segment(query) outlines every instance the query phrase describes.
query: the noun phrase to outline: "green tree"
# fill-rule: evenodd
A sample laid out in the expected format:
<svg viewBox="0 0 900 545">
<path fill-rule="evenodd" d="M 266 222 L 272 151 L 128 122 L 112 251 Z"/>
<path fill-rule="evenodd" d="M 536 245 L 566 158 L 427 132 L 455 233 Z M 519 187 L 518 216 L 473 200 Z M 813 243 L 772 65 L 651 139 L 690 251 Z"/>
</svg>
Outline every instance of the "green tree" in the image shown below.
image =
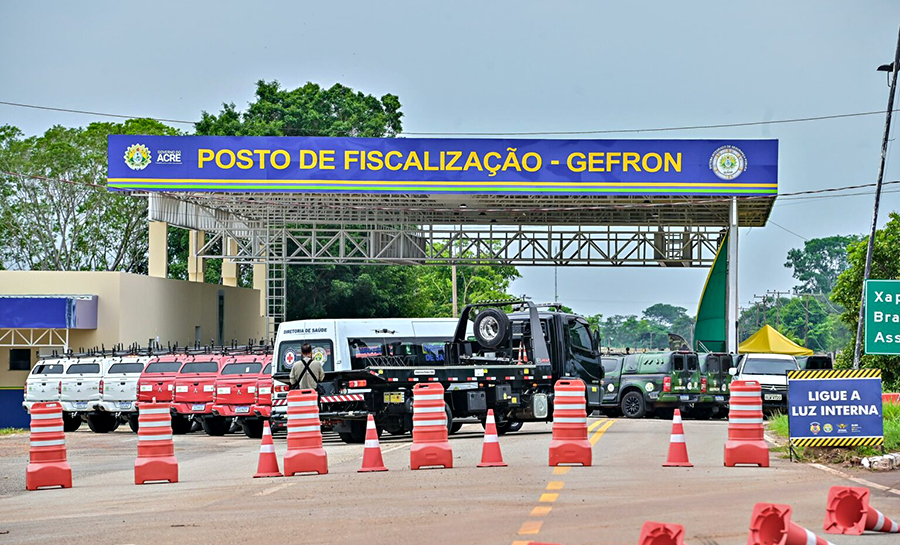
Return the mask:
<svg viewBox="0 0 900 545">
<path fill-rule="evenodd" d="M 359 266 L 317 265 L 313 266 L 293 266 L 288 268 L 289 297 L 287 307 L 287 319 L 404 317 L 416 315 L 418 300 L 416 296 L 417 268 L 406 266 Z"/>
<path fill-rule="evenodd" d="M 0 170 L 16 174 L 0 173 L 0 257 L 9 268 L 37 270 L 115 270 L 141 273 L 147 270 L 147 205 L 145 200 L 106 191 L 107 154 L 107 134 L 177 134 L 176 130 L 153 120 L 137 119 L 119 123 L 93 123 L 84 128 L 51 127 L 42 135 L 25 138 L 19 129 L 7 125 L 0 127 Z"/>
<path fill-rule="evenodd" d="M 511 281 L 521 276 L 515 266 L 459 265 L 457 269 L 457 287 L 458 307 L 460 311 L 467 304 L 488 300 L 509 299 L 514 297 L 507 292 Z M 452 316 L 452 267 L 443 265 L 431 265 L 424 267 L 417 267 L 417 279 L 416 290 L 417 306 L 415 314 L 419 316 Z"/>
<path fill-rule="evenodd" d="M 788 253 L 784 267 L 793 269 L 793 277 L 802 282 L 793 289 L 802 293 L 817 293 L 830 294 L 836 283 L 839 275 L 848 268 L 847 249 L 850 244 L 860 241 L 860 237 L 855 235 L 810 239 L 805 242 L 803 249 L 791 249 Z"/>
<path fill-rule="evenodd" d="M 859 310 L 867 247 L 867 240 L 863 239 L 849 246 L 848 256 L 849 266 L 839 277 L 832 294 L 832 300 L 838 303 L 845 309 L 841 316 L 843 321 L 849 328 L 852 334 L 843 351 L 837 358 L 837 364 L 842 367 L 852 367 Z M 870 279 L 900 279 L 900 214 L 891 211 L 888 221 L 882 229 L 876 231 L 873 247 Z M 863 355 L 860 366 L 881 369 L 886 390 L 900 388 L 900 356 L 887 356 Z"/>
</svg>

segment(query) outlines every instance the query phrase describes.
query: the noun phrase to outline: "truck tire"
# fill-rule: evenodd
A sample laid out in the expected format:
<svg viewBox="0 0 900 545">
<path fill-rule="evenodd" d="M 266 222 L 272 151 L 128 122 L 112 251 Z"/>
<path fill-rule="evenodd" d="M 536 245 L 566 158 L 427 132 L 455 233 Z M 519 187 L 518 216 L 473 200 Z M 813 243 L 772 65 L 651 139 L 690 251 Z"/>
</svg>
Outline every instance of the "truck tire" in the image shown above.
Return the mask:
<svg viewBox="0 0 900 545">
<path fill-rule="evenodd" d="M 695 419 L 700 420 L 708 420 L 712 418 L 714 412 L 713 408 L 709 407 L 703 407 L 701 408 L 695 408 L 690 411 L 689 416 Z"/>
<path fill-rule="evenodd" d="M 516 431 L 512 430 L 514 422 L 505 417 L 495 415 L 495 425 L 497 432 L 498 436 L 504 435 L 510 431 Z M 481 424 L 483 428 L 486 428 L 486 419 L 482 419 Z M 521 428 L 521 422 L 519 422 L 517 430 Z"/>
<path fill-rule="evenodd" d="M 647 410 L 645 401 L 642 393 L 636 390 L 631 390 L 624 395 L 621 402 L 621 411 L 625 417 L 634 419 L 644 417 Z"/>
<path fill-rule="evenodd" d="M 464 423 L 453 423 L 448 432 L 451 435 L 455 434 L 462 428 L 463 424 Z"/>
<path fill-rule="evenodd" d="M 244 434 L 249 438 L 254 439 L 259 439 L 263 436 L 264 421 L 261 419 L 246 419 L 241 422 L 241 426 Z"/>
<path fill-rule="evenodd" d="M 64 432 L 73 432 L 77 430 L 80 426 L 82 422 L 82 419 L 80 415 L 76 413 L 68 413 L 64 412 L 63 415 L 64 428 Z"/>
<path fill-rule="evenodd" d="M 101 413 L 92 413 L 87 415 L 87 419 L 88 425 L 92 432 L 97 433 L 107 433 L 115 430 L 118 426 L 118 421 L 114 415 L 110 413 Z"/>
<path fill-rule="evenodd" d="M 173 433 L 178 435 L 185 434 L 191 431 L 193 423 L 191 419 L 183 415 L 173 415 L 171 421 L 171 425 Z"/>
<path fill-rule="evenodd" d="M 139 421 L 138 416 L 139 415 L 136 414 L 128 416 L 128 420 L 129 426 L 134 433 L 137 433 L 139 429 Z"/>
<path fill-rule="evenodd" d="M 338 432 L 339 435 L 343 442 L 349 444 L 359 444 L 365 442 L 366 428 L 367 422 L 354 420 L 349 422 L 349 432 Z"/>
<path fill-rule="evenodd" d="M 519 421 L 512 421 L 511 420 L 510 425 L 508 432 L 514 432 L 519 431 L 522 427 L 524 423 L 525 422 Z"/>
<path fill-rule="evenodd" d="M 207 417 L 202 419 L 201 425 L 205 433 L 210 436 L 224 436 L 229 430 L 231 426 L 230 420 L 223 417 Z"/>
<path fill-rule="evenodd" d="M 478 343 L 485 348 L 495 348 L 501 345 L 507 337 L 510 329 L 509 322 L 507 315 L 499 309 L 491 308 L 484 310 L 477 315 L 474 321 L 473 328 L 474 334 Z"/>
</svg>

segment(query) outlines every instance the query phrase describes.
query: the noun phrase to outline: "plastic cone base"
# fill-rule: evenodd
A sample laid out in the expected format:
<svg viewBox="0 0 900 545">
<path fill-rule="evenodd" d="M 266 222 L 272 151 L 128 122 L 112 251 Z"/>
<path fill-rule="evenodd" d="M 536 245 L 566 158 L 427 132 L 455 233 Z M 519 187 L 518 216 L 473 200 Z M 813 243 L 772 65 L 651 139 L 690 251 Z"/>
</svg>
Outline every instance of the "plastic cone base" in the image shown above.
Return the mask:
<svg viewBox="0 0 900 545">
<path fill-rule="evenodd" d="M 324 447 L 316 448 L 297 450 L 289 450 L 285 456 L 284 461 L 284 476 L 291 476 L 302 473 L 328 474 L 327 458 Z"/>
<path fill-rule="evenodd" d="M 769 449 L 765 441 L 726 441 L 724 459 L 724 465 L 727 467 L 733 467 L 738 464 L 757 465 L 761 467 L 769 467 Z"/>
<path fill-rule="evenodd" d="M 135 463 L 135 484 L 144 484 L 150 482 L 161 482 L 178 483 L 178 465 L 175 456 L 169 456 L 167 457 L 150 457 L 138 458 Z"/>
<path fill-rule="evenodd" d="M 561 464 L 580 464 L 583 466 L 588 467 L 592 465 L 592 452 L 590 442 L 586 439 L 582 440 L 552 440 L 549 450 L 549 466 L 557 466 Z"/>
<path fill-rule="evenodd" d="M 39 463 L 29 463 L 26 469 L 26 490 L 37 490 L 41 488 L 57 487 L 68 488 L 72 488 L 72 475 L 71 468 L 67 462 L 43 462 Z"/>
<path fill-rule="evenodd" d="M 669 524 L 649 521 L 644 523 L 639 539 L 639 545 L 683 545 L 684 531 L 684 527 L 677 524 Z"/>
<path fill-rule="evenodd" d="M 452 451 L 447 442 L 434 444 L 426 443 L 413 444 L 411 448 L 411 453 L 410 458 L 411 462 L 410 466 L 413 471 L 424 467 L 441 466 L 447 469 L 453 468 L 453 460 Z"/>
</svg>

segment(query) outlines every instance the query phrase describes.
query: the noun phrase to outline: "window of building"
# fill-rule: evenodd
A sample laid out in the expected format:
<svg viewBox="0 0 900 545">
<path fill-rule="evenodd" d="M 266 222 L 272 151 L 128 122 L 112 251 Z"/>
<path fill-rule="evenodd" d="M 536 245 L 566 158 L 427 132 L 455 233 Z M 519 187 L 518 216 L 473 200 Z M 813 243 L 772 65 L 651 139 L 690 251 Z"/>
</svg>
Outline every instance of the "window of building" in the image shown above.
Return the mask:
<svg viewBox="0 0 900 545">
<path fill-rule="evenodd" d="M 27 349 L 10 349 L 9 354 L 9 371 L 29 371 L 31 368 L 31 350 L 26 348 Z"/>
</svg>

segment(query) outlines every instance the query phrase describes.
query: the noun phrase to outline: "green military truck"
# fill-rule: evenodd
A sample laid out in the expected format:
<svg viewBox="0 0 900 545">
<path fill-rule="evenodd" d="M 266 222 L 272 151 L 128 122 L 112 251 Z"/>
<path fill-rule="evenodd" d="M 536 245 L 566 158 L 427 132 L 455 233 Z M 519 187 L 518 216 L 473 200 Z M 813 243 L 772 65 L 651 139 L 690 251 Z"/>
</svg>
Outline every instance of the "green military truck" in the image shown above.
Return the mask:
<svg viewBox="0 0 900 545">
<path fill-rule="evenodd" d="M 693 418 L 702 419 L 708 419 L 714 416 L 721 417 L 727 416 L 728 397 L 731 378 L 729 370 L 734 364 L 732 355 L 727 353 L 702 353 L 698 355 L 700 375 L 700 394 L 698 402 L 690 408 L 689 413 Z"/>
<path fill-rule="evenodd" d="M 701 389 L 701 380 L 697 353 L 685 351 L 666 351 L 660 352 L 607 357 L 602 358 L 605 375 L 604 380 L 604 393 L 601 404 L 602 410 L 616 414 L 620 413 L 628 418 L 642 418 L 650 412 L 669 419 L 676 408 L 682 409 L 692 406 L 700 401 Z"/>
</svg>

